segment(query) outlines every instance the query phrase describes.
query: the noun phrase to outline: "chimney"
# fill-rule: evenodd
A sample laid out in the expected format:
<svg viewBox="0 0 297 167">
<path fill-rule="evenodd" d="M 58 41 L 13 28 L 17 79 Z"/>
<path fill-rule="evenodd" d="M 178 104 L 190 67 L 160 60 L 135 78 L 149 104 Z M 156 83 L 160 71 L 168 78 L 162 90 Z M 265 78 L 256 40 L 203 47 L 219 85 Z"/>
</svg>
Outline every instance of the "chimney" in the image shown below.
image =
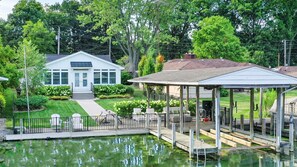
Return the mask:
<svg viewBox="0 0 297 167">
<path fill-rule="evenodd" d="M 184 55 L 184 59 L 196 59 L 196 55 L 193 53 L 185 53 Z"/>
</svg>

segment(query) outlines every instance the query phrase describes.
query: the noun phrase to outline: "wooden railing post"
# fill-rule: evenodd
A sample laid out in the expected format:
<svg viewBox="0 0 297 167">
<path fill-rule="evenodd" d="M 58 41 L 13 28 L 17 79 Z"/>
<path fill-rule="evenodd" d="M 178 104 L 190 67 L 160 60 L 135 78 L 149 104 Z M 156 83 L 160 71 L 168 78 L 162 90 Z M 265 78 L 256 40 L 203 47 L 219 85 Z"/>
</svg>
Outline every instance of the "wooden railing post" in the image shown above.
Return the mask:
<svg viewBox="0 0 297 167">
<path fill-rule="evenodd" d="M 114 120 L 115 124 L 114 122 L 114 128 L 117 129 L 118 129 L 118 117 L 116 113 L 114 116 Z"/>
<path fill-rule="evenodd" d="M 244 115 L 241 115 L 240 118 L 240 129 L 243 130 L 244 130 Z"/>
<path fill-rule="evenodd" d="M 172 123 L 172 147 L 174 148 L 176 144 L 176 127 L 175 123 Z"/>
</svg>

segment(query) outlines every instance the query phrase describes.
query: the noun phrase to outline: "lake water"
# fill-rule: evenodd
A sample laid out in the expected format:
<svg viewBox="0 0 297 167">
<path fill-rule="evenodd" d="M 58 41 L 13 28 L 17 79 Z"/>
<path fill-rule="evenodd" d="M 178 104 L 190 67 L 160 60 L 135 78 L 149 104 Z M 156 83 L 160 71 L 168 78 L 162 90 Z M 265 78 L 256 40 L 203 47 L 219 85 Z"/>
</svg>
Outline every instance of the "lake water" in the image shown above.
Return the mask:
<svg viewBox="0 0 297 167">
<path fill-rule="evenodd" d="M 52 166 L 70 167 L 81 166 L 105 166 L 109 167 L 122 166 L 198 166 L 228 166 L 233 167 L 240 166 L 261 166 L 265 167 L 276 166 L 294 166 L 293 162 L 297 155 L 282 156 L 278 156 L 274 154 L 263 151 L 249 150 L 232 151 L 215 160 L 207 157 L 207 161 L 200 159 L 198 165 L 196 160 L 190 160 L 187 153 L 178 149 L 172 149 L 171 146 L 160 140 L 150 135 L 141 135 L 139 136 L 125 136 L 92 138 L 74 139 L 46 140 L 38 140 L 3 143 L 0 150 L 0 161 L 3 161 L 0 166 L 11 166 L 15 167 L 22 166 L 45 166 L 43 167 Z"/>
</svg>

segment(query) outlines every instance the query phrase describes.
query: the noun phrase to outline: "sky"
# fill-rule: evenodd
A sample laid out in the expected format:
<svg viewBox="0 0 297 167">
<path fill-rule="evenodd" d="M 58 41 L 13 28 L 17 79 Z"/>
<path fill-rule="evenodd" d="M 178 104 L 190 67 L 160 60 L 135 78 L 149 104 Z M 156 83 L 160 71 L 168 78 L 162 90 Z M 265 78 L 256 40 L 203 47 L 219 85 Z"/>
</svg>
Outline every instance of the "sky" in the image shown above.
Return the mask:
<svg viewBox="0 0 297 167">
<path fill-rule="evenodd" d="M 14 6 L 19 0 L 0 0 L 0 18 L 1 18 L 6 20 L 9 13 L 12 13 L 12 10 Z M 43 4 L 43 5 L 45 4 L 49 4 L 49 5 L 53 4 L 57 2 L 61 3 L 64 0 L 35 0 L 37 1 Z"/>
</svg>

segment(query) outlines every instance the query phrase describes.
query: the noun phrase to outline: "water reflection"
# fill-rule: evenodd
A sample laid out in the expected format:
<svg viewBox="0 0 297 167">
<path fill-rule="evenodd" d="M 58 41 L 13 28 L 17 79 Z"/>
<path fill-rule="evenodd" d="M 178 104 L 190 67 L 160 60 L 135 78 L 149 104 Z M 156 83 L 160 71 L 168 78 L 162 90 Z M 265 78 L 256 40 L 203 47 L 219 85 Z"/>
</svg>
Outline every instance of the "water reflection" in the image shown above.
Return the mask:
<svg viewBox="0 0 297 167">
<path fill-rule="evenodd" d="M 28 141 L 5 143 L 0 148 L 5 152 L 0 158 L 4 158 L 4 162 L 0 166 L 35 166 L 38 164 L 43 164 L 43 166 L 117 166 L 194 166 L 201 166 L 233 167 L 252 166 L 269 167 L 273 166 L 278 167 L 297 166 L 295 160 L 297 156 L 297 151 L 289 155 L 282 155 L 271 153 L 266 151 L 248 150 L 239 150 L 231 151 L 224 155 L 214 160 L 209 157 L 204 158 L 204 156 L 197 159 L 195 158 L 190 160 L 187 153 L 177 149 L 172 149 L 171 146 L 149 135 L 146 136 L 129 136 L 115 137 L 93 138 L 82 139 L 62 140 L 52 140 L 44 141 L 40 140 L 34 141 Z"/>
</svg>

